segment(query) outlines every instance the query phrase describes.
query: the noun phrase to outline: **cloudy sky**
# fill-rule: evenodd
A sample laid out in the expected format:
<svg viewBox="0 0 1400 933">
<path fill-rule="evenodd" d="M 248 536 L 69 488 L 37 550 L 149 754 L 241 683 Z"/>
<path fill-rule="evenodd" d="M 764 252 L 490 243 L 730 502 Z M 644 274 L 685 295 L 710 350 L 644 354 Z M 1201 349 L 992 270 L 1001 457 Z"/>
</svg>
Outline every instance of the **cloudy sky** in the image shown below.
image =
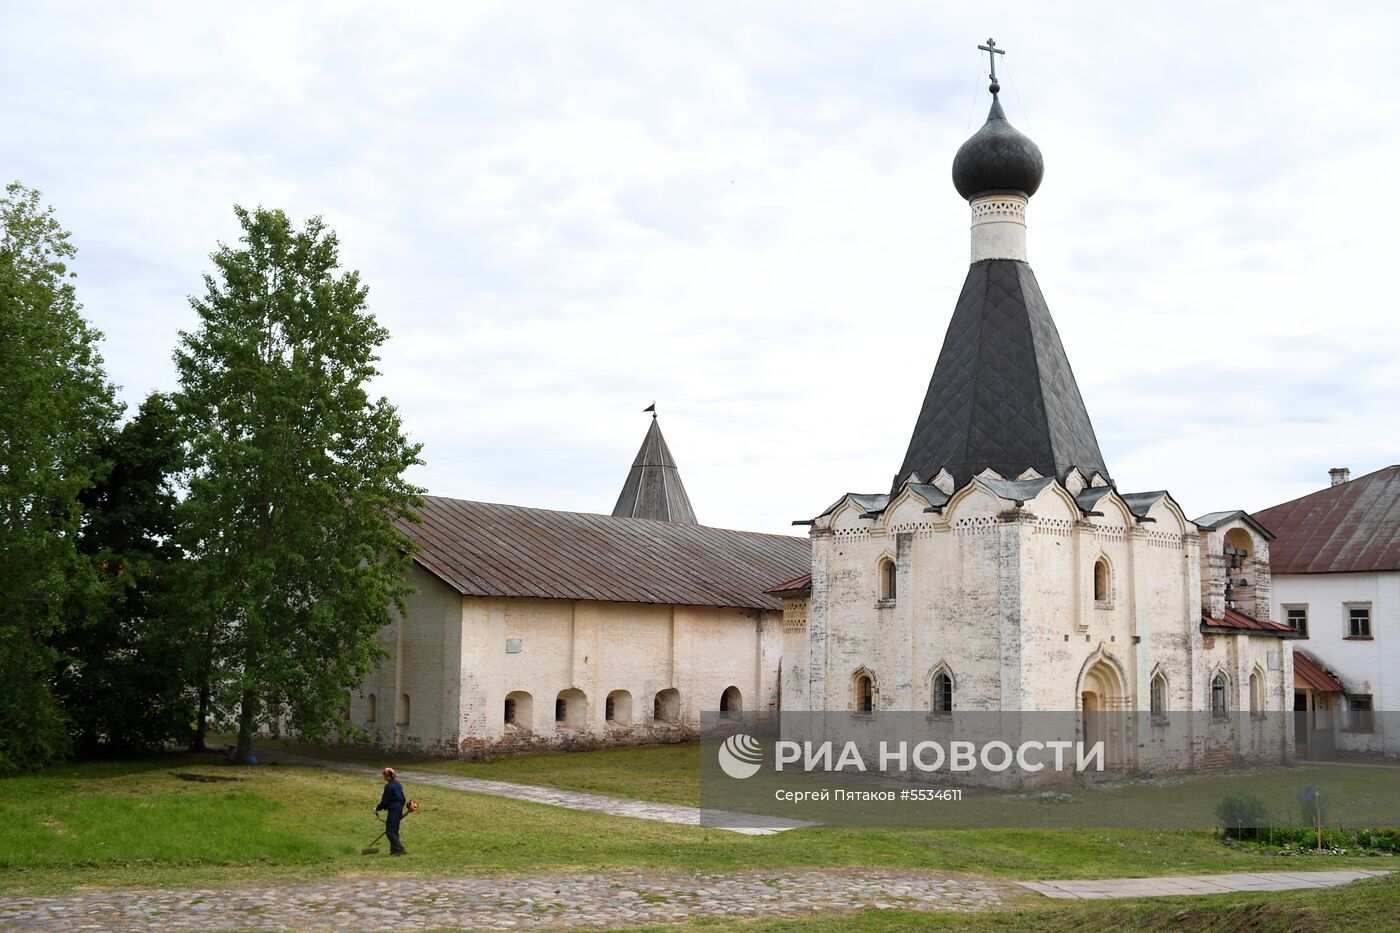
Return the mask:
<svg viewBox="0 0 1400 933">
<path fill-rule="evenodd" d="M 362 270 L 375 315 L 391 330 L 378 387 L 396 403 L 427 461 L 414 478 L 436 494 L 571 510 L 610 511 L 647 425 L 641 409 L 654 399 L 699 518 L 707 524 L 782 532 L 847 491 L 883 491 L 900 463 L 967 265 L 967 209 L 948 181 L 952 156 L 990 104 L 978 42 L 997 37 L 1007 113 L 1045 152 L 1046 178 L 1029 211 L 1029 252 L 1120 489 L 1170 488 L 1191 515 L 1222 508 L 1262 508 L 1321 487 L 1332 465 L 1362 473 L 1400 460 L 1400 313 L 1395 296 L 1394 174 L 1400 149 L 1400 58 L 1385 47 L 1400 25 L 1396 4 L 877 3 L 88 4 L 8 1 L 0 9 L 0 174 L 40 189 L 76 238 L 80 297 L 105 338 L 107 367 L 128 402 L 175 384 L 171 352 L 216 243 L 237 238 L 233 203 L 323 216 L 342 238 L 344 264 Z"/>
</svg>

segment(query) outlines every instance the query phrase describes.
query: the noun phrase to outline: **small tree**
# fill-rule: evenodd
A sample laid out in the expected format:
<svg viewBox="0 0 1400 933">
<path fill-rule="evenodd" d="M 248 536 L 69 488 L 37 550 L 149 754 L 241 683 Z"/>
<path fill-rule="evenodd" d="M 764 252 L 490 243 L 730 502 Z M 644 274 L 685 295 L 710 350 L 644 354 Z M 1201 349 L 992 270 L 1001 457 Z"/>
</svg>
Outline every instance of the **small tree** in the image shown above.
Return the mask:
<svg viewBox="0 0 1400 933">
<path fill-rule="evenodd" d="M 216 273 L 205 276 L 205 297 L 192 300 L 200 326 L 182 337 L 176 356 L 181 388 L 178 400 L 189 438 L 189 493 L 184 503 L 186 536 L 215 660 L 211 678 L 238 713 L 238 758 L 249 761 L 254 730 L 283 716 L 299 735 L 318 741 L 343 720 L 343 699 L 383 655 L 374 637 L 406 593 L 411 544 L 392 527 L 394 518 L 413 518 L 420 491 L 404 480 L 405 469 L 417 463 L 420 447 L 405 440 L 397 412 L 386 399 L 371 400 L 366 390 L 387 333 L 369 313 L 358 273 L 339 271 L 337 238 L 315 217 L 298 231 L 281 211 L 234 209 L 244 231 L 239 249 L 222 245 L 212 256 Z"/>
<path fill-rule="evenodd" d="M 81 493 L 92 486 L 104 469 L 99 449 L 119 411 L 96 348 L 101 335 L 84 321 L 67 264 L 76 252 L 50 209 L 43 209 L 38 193 L 15 183 L 0 198 L 0 590 L 5 602 L 0 625 L 0 773 L 40 765 L 63 753 L 68 743 L 64 719 L 52 693 L 55 653 L 50 642 L 62 626 L 64 605 L 97 584 L 90 565 L 77 553 Z"/>
<path fill-rule="evenodd" d="M 174 404 L 165 396 L 153 393 L 134 416 L 100 450 L 109 467 L 106 476 L 80 496 L 85 509 L 78 549 L 91 560 L 102 586 L 70 599 L 69 621 L 54 643 L 63 657 L 57 687 L 81 755 L 107 751 L 138 751 L 162 746 L 174 739 L 188 739 L 193 717 L 193 693 L 189 688 L 195 654 L 189 632 L 191 620 L 180 587 L 187 565 L 175 541 L 177 498 L 173 485 L 182 453 Z"/>
</svg>

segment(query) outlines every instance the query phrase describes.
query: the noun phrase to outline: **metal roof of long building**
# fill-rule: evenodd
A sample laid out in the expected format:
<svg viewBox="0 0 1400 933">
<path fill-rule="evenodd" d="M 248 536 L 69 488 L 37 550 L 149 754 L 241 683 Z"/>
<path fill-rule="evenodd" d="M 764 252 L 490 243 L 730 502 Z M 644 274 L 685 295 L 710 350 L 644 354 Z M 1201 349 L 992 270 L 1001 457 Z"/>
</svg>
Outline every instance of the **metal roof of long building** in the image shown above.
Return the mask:
<svg viewBox="0 0 1400 933">
<path fill-rule="evenodd" d="M 1256 513 L 1258 517 L 1277 537 L 1270 545 L 1270 567 L 1274 574 L 1400 571 L 1400 465 L 1394 465 Z"/>
<path fill-rule="evenodd" d="M 1316 690 L 1324 692 L 1342 692 L 1344 689 L 1340 682 L 1321 665 L 1305 653 L 1295 647 L 1293 653 L 1295 675 L 1301 678 Z"/>
<path fill-rule="evenodd" d="M 696 525 L 521 507 L 428 496 L 419 510 L 423 522 L 397 521 L 398 529 L 418 546 L 415 562 L 461 594 L 475 596 L 525 597 L 781 610 L 782 600 L 766 591 L 774 583 L 810 571 L 810 545 L 807 538 L 740 531 Z"/>
</svg>

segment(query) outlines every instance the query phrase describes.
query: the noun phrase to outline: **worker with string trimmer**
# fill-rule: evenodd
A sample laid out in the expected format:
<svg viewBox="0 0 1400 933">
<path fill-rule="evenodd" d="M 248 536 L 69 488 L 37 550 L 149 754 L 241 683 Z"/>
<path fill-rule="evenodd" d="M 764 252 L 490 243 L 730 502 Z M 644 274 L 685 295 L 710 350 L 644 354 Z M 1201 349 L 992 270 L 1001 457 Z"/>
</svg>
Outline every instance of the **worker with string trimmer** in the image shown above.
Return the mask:
<svg viewBox="0 0 1400 933">
<path fill-rule="evenodd" d="M 407 801 L 401 784 L 397 781 L 396 770 L 387 766 L 382 773 L 385 784 L 381 799 L 375 810 L 376 814 L 385 811 L 385 831 L 382 835 L 386 835 L 390 844 L 390 854 L 396 857 L 407 853 L 402 844 L 399 835 L 400 824 L 406 806 L 409 813 L 418 809 L 416 801 L 411 802 Z M 371 846 L 365 850 L 366 854 L 371 854 L 378 850 Z"/>
</svg>

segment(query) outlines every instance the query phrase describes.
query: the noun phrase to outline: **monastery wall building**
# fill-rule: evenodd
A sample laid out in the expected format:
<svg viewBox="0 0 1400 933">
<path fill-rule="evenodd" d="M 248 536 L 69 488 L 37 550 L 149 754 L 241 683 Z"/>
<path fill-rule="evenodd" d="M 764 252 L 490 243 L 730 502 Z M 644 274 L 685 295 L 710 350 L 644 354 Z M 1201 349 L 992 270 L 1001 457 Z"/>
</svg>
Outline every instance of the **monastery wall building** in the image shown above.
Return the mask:
<svg viewBox="0 0 1400 933">
<path fill-rule="evenodd" d="M 398 525 L 417 548 L 407 611 L 380 635 L 389 657 L 351 697 L 351 718 L 380 744 L 453 755 L 495 754 L 545 748 L 578 748 L 695 738 L 701 709 L 777 711 L 783 604 L 767 588 L 810 567 L 809 544 L 805 539 L 699 526 L 658 422 L 653 420 L 612 515 L 563 512 L 428 496 L 418 522 Z"/>
</svg>

